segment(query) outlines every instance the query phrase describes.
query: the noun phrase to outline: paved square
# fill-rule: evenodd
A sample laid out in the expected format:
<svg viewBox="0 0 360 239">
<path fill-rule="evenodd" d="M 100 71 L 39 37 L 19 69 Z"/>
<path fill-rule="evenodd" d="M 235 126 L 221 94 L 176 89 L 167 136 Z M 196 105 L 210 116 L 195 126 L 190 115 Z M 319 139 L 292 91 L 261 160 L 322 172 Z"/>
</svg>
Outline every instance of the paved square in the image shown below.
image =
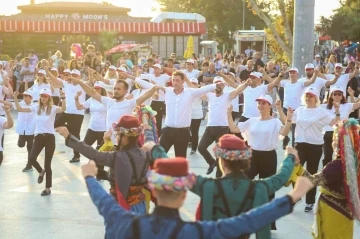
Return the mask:
<svg viewBox="0 0 360 239">
<path fill-rule="evenodd" d="M 80 163 L 70 165 L 69 161 L 72 157 L 72 151 L 64 145 L 64 139 L 56 134 L 56 151 L 52 161 L 53 179 L 52 195 L 42 198 L 40 194 L 45 185 L 37 184 L 38 173 L 36 171 L 25 173 L 21 172 L 27 161 L 26 148 L 17 148 L 17 141 L 18 137 L 14 129 L 6 130 L 5 139 L 4 163 L 0 167 L 0 201 L 2 205 L 0 209 L 0 239 L 62 239 L 66 238 L 87 239 L 97 239 L 104 238 L 104 227 L 102 218 L 89 198 L 85 184 L 81 174 L 80 166 L 88 161 L 83 156 Z M 272 234 L 275 239 L 311 239 L 311 225 L 313 221 L 313 213 L 304 213 L 304 201 L 296 206 L 293 213 L 277 222 L 278 230 Z M 193 220 L 196 207 L 200 199 L 196 195 L 189 193 L 185 205 L 180 211 L 184 220 Z M 195 173 L 204 175 L 207 169 L 207 163 L 198 153 L 188 157 L 192 169 Z M 89 115 L 85 115 L 81 136 L 84 137 L 89 121 Z M 283 152 L 279 142 L 278 159 L 278 166 L 283 159 Z M 283 188 L 275 195 L 279 196 L 286 194 L 291 188 Z M 360 228 L 356 225 L 356 230 L 354 238 L 360 238 Z M 39 155 L 39 162 L 43 166 L 44 152 Z M 204 130 L 204 121 L 199 132 L 201 137 Z M 108 182 L 100 182 L 107 190 Z M 175 155 L 172 149 L 170 156 Z M 15 119 L 17 114 L 13 113 Z"/>
</svg>

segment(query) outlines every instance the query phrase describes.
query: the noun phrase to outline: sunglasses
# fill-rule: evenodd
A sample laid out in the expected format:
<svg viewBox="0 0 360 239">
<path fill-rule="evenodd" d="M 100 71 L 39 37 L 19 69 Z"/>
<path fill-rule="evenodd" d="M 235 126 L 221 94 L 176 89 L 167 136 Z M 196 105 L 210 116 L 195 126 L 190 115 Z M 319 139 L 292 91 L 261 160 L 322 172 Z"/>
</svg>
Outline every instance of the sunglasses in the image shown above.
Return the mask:
<svg viewBox="0 0 360 239">
<path fill-rule="evenodd" d="M 258 78 L 254 76 L 250 76 L 250 79 L 256 79 Z"/>
<path fill-rule="evenodd" d="M 311 97 L 309 98 L 314 97 L 316 97 L 314 95 L 310 93 L 306 93 L 306 97 Z"/>
<path fill-rule="evenodd" d="M 41 94 L 40 96 L 43 98 L 49 98 L 49 95 Z"/>
<path fill-rule="evenodd" d="M 343 93 L 341 92 L 333 92 L 333 94 L 332 92 L 333 96 L 343 96 Z"/>
<path fill-rule="evenodd" d="M 336 69 L 342 69 L 342 67 L 336 67 Z"/>
</svg>

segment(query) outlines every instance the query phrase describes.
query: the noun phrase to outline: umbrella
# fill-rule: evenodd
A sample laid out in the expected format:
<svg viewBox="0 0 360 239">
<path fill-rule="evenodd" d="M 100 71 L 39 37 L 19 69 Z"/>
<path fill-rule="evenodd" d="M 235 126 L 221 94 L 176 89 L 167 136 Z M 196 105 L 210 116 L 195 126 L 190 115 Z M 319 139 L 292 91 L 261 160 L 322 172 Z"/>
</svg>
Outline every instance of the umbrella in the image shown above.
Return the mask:
<svg viewBox="0 0 360 239">
<path fill-rule="evenodd" d="M 188 39 L 186 49 L 184 53 L 184 58 L 186 59 L 191 58 L 193 53 L 194 53 L 194 41 L 192 36 L 189 36 Z"/>
<path fill-rule="evenodd" d="M 142 47 L 143 48 L 150 48 L 152 47 L 148 44 L 121 44 L 112 48 L 106 52 L 104 53 L 109 54 L 121 52 L 134 51 L 140 51 Z"/>
</svg>

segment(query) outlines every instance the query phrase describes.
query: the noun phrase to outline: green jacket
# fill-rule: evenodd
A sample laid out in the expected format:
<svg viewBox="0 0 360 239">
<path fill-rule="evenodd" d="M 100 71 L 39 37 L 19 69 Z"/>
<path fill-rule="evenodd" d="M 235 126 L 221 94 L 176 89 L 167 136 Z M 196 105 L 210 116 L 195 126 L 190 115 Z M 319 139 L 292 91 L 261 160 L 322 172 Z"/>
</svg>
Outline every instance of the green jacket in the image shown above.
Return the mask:
<svg viewBox="0 0 360 239">
<path fill-rule="evenodd" d="M 282 187 L 289 179 L 295 165 L 295 159 L 294 155 L 288 155 L 283 162 L 279 171 L 274 175 L 265 179 L 257 180 L 249 180 L 245 174 L 236 175 L 230 174 L 218 179 L 206 178 L 197 175 L 197 180 L 191 191 L 200 196 L 201 200 L 201 220 L 216 220 L 235 216 L 269 202 L 269 195 L 273 194 Z M 256 239 L 271 239 L 271 231 L 270 224 L 256 233 Z"/>
</svg>

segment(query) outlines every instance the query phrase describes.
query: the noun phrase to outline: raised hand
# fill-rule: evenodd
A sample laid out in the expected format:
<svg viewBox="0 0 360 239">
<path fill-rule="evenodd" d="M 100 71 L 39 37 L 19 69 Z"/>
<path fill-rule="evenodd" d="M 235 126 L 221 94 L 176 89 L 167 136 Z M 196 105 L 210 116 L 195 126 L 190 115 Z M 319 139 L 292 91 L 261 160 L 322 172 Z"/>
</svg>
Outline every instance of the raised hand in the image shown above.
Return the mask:
<svg viewBox="0 0 360 239">
<path fill-rule="evenodd" d="M 289 107 L 287 113 L 287 120 L 292 120 L 294 112 L 294 110 L 293 109 Z"/>
<path fill-rule="evenodd" d="M 18 97 L 19 93 L 20 92 L 16 91 L 13 93 L 13 97 L 16 98 Z"/>
</svg>

